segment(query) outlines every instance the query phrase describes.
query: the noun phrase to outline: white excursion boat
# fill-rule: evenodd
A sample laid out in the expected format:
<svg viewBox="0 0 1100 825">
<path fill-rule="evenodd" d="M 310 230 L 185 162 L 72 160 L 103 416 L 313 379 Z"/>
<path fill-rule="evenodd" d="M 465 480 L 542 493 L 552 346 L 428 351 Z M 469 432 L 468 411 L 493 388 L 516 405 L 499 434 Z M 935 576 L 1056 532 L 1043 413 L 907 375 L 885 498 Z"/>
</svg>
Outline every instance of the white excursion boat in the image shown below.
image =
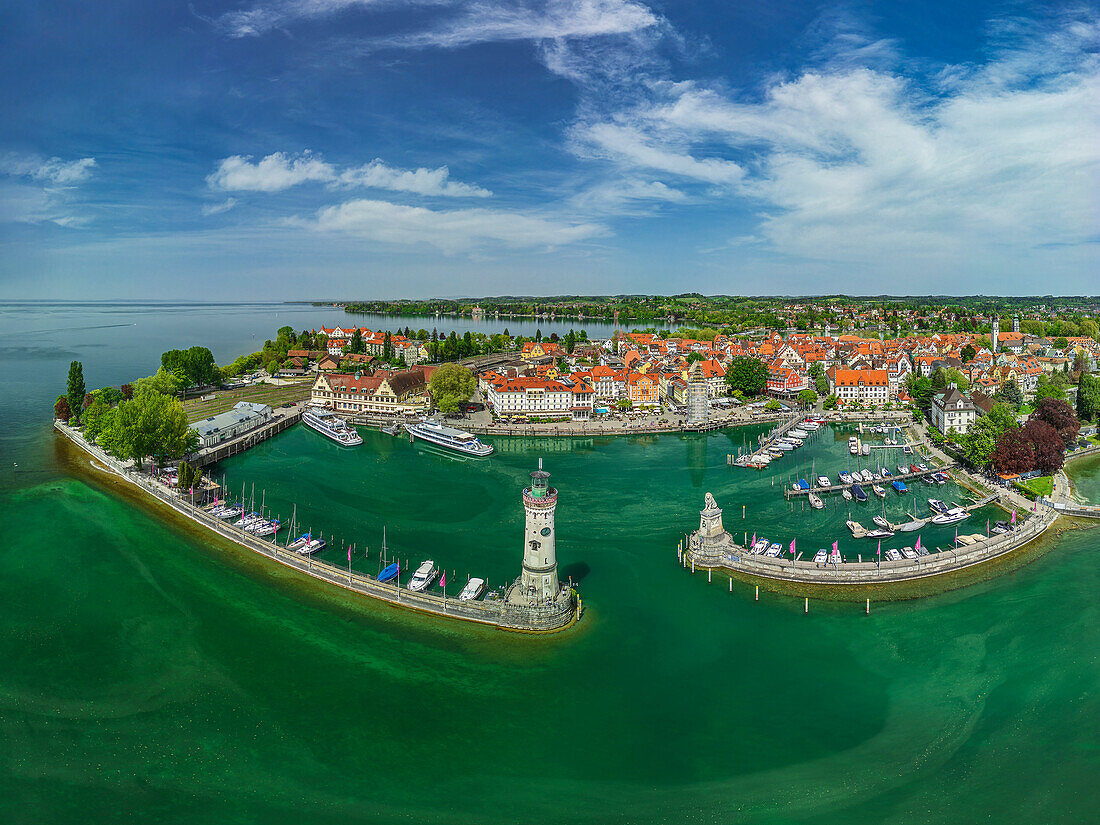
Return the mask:
<svg viewBox="0 0 1100 825">
<path fill-rule="evenodd" d="M 439 570 L 435 568 L 434 561 L 428 559 L 420 565 L 408 583 L 408 589 L 412 591 L 421 591 L 427 588 L 435 579 L 439 574 Z"/>
<path fill-rule="evenodd" d="M 815 555 L 813 559 L 813 564 L 821 564 L 825 563 L 828 558 L 828 551 L 821 549 Z"/>
<path fill-rule="evenodd" d="M 330 410 L 320 407 L 306 407 L 302 417 L 303 424 L 343 446 L 356 446 L 362 444 L 362 438 L 355 429 L 347 424 L 345 420 L 338 417 Z"/>
<path fill-rule="evenodd" d="M 457 599 L 464 601 L 477 599 L 485 589 L 485 581 L 480 578 L 471 578 L 459 593 Z"/>
<path fill-rule="evenodd" d="M 494 452 L 494 446 L 483 443 L 473 434 L 425 419 L 418 423 L 406 425 L 407 431 L 415 438 L 468 455 L 482 457 L 490 455 Z"/>
</svg>

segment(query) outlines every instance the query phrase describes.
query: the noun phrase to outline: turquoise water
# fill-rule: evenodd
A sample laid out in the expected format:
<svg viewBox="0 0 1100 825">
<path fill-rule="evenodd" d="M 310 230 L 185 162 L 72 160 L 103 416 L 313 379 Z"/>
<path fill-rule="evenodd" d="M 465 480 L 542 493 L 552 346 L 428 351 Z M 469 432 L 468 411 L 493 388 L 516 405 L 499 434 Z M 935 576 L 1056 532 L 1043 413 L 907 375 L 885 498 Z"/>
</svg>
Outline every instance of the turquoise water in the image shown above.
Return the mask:
<svg viewBox="0 0 1100 825">
<path fill-rule="evenodd" d="M 357 450 L 342 450 L 297 427 L 221 467 L 231 486 L 253 482 L 284 515 L 296 501 L 300 517 L 373 554 L 356 562 L 369 570 L 385 527 L 393 552 L 500 580 L 515 575 L 519 562 L 520 486 L 540 454 L 558 487 L 559 562 L 578 579 L 589 612 L 572 632 L 536 639 L 412 615 L 327 589 L 204 536 L 83 472 L 36 412 L 8 441 L 36 460 L 0 477 L 0 513 L 9 538 L 0 549 L 0 822 L 624 822 L 1087 822 L 1098 807 L 1097 530 L 1046 536 L 1028 563 L 967 587 L 872 607 L 813 599 L 807 616 L 796 593 L 772 594 L 691 574 L 675 566 L 675 540 L 694 525 L 705 491 L 713 491 L 734 530 L 741 501 L 761 534 L 814 548 L 817 531 L 781 497 L 782 461 L 771 476 L 729 468 L 719 459 L 741 445 L 744 434 L 573 442 L 506 441 L 488 462 L 459 462 L 375 433 Z M 33 388 L 63 381 L 66 365 L 49 362 Z M 829 529 L 848 515 L 840 508 L 810 515 Z M 804 451 L 807 458 L 836 452 L 823 437 Z"/>
</svg>

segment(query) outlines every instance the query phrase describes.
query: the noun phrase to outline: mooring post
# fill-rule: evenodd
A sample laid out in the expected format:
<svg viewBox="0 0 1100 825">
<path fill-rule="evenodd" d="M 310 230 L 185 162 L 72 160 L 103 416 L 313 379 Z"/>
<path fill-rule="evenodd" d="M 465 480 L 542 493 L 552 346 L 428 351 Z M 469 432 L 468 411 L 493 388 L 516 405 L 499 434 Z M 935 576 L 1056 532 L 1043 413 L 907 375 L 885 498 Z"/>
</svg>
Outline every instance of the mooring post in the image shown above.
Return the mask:
<svg viewBox="0 0 1100 825">
<path fill-rule="evenodd" d="M 806 597 L 804 601 L 804 614 L 808 614 L 808 597 Z"/>
<path fill-rule="evenodd" d="M 729 580 L 729 592 L 732 593 L 732 576 Z"/>
<path fill-rule="evenodd" d="M 709 584 L 712 580 L 712 569 L 708 567 L 708 582 Z"/>
<path fill-rule="evenodd" d="M 691 565 L 691 569 L 693 575 L 695 571 L 695 569 L 694 558 L 693 560 L 692 558 Z"/>
<path fill-rule="evenodd" d="M 755 588 L 755 596 L 754 600 L 757 601 L 759 600 L 759 586 L 758 584 Z"/>
<path fill-rule="evenodd" d="M 866 615 L 869 615 L 870 610 L 869 609 L 870 602 L 869 598 L 867 598 L 866 603 Z"/>
</svg>

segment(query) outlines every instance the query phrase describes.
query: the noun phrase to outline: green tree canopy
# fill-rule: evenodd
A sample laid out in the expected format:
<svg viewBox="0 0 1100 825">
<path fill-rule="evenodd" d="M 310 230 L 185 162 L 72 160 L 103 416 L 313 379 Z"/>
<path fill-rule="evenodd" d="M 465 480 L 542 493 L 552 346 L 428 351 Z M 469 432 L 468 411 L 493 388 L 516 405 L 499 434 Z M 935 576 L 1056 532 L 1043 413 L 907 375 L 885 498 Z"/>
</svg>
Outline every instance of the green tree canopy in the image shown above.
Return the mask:
<svg viewBox="0 0 1100 825">
<path fill-rule="evenodd" d="M 172 372 L 162 366 L 153 376 L 135 380 L 132 385 L 134 395 L 143 391 L 151 391 L 166 395 L 176 395 L 180 390 L 180 382 Z"/>
<path fill-rule="evenodd" d="M 1092 421 L 1100 417 L 1100 377 L 1087 374 L 1082 374 L 1080 381 L 1077 396 L 1077 415 L 1082 420 Z"/>
<path fill-rule="evenodd" d="M 70 365 L 67 382 L 66 396 L 72 420 L 79 422 L 83 408 L 83 402 L 86 391 L 81 362 L 73 360 Z"/>
<path fill-rule="evenodd" d="M 734 357 L 731 362 L 725 377 L 726 382 L 730 389 L 742 392 L 744 396 L 749 397 L 758 396 L 766 390 L 769 370 L 766 364 L 757 358 L 749 357 Z"/>
<path fill-rule="evenodd" d="M 818 393 L 810 389 L 806 389 L 798 393 L 797 398 L 800 405 L 804 407 L 811 407 L 817 403 L 818 397 Z"/>
<path fill-rule="evenodd" d="M 1019 409 L 1022 405 L 1024 401 L 1023 395 L 1018 383 L 1013 379 L 1009 379 L 999 388 L 995 394 L 995 399 L 1010 405 L 1014 409 Z"/>
<path fill-rule="evenodd" d="M 1066 393 L 1060 383 L 1050 381 L 1039 386 L 1035 394 L 1035 398 L 1036 402 L 1046 398 L 1050 398 L 1062 400 L 1066 400 Z"/>
<path fill-rule="evenodd" d="M 136 391 L 134 398 L 120 403 L 110 418 L 110 427 L 101 433 L 101 444 L 120 458 L 134 460 L 140 469 L 145 456 L 154 456 L 160 461 L 177 458 L 195 450 L 198 445 L 198 434 L 190 428 L 184 408 L 179 400 L 148 389 Z"/>
<path fill-rule="evenodd" d="M 963 455 L 970 464 L 977 467 L 988 467 L 1002 434 L 1018 427 L 1013 409 L 1003 402 L 996 402 L 988 414 L 980 417 L 969 427 L 967 434 L 959 440 Z"/>
<path fill-rule="evenodd" d="M 446 414 L 450 414 L 458 411 L 460 403 L 468 401 L 476 387 L 476 379 L 470 370 L 457 364 L 447 363 L 438 368 L 432 375 L 429 384 L 432 396 L 438 409 Z"/>
</svg>

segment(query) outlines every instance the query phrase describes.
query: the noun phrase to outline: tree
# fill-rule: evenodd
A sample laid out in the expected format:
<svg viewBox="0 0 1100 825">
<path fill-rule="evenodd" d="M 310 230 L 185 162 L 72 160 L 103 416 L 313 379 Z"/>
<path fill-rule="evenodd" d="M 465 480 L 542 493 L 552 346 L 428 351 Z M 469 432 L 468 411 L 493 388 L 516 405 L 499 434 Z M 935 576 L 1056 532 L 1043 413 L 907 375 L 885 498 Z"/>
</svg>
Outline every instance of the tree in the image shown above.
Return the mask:
<svg viewBox="0 0 1100 825">
<path fill-rule="evenodd" d="M 906 388 L 909 395 L 913 402 L 922 408 L 930 406 L 933 391 L 931 380 L 923 376 L 919 376 L 915 373 L 909 373 L 906 377 Z"/>
<path fill-rule="evenodd" d="M 824 409 L 828 410 L 832 410 L 836 408 L 839 400 L 837 395 L 835 393 L 828 396 L 823 403 Z"/>
<path fill-rule="evenodd" d="M 726 382 L 731 390 L 739 390 L 747 397 L 758 396 L 766 390 L 769 370 L 766 364 L 757 358 L 749 357 L 734 357 L 731 362 L 725 377 Z"/>
<path fill-rule="evenodd" d="M 825 377 L 825 369 L 823 365 L 820 361 L 813 361 L 808 368 L 808 375 L 812 378 L 817 379 Z"/>
<path fill-rule="evenodd" d="M 476 381 L 472 371 L 457 364 L 449 363 L 443 365 L 433 373 L 429 383 L 432 396 L 438 409 L 446 414 L 457 412 L 461 403 L 469 400 L 476 387 Z"/>
<path fill-rule="evenodd" d="M 359 328 L 356 328 L 353 333 L 348 346 L 347 351 L 354 354 L 364 354 L 364 344 L 362 334 Z"/>
<path fill-rule="evenodd" d="M 1029 421 L 1036 420 L 1044 421 L 1053 427 L 1063 442 L 1063 449 L 1073 442 L 1080 430 L 1080 422 L 1067 401 L 1053 398 L 1044 398 L 1038 402 Z"/>
<path fill-rule="evenodd" d="M 1001 401 L 1017 409 L 1023 405 L 1024 399 L 1018 383 L 1015 379 L 1008 379 L 997 391 L 994 396 L 996 400 Z"/>
<path fill-rule="evenodd" d="M 818 395 L 814 390 L 807 389 L 799 392 L 797 396 L 797 400 L 802 407 L 807 408 L 811 407 L 817 403 Z"/>
<path fill-rule="evenodd" d="M 70 422 L 71 416 L 71 409 L 66 395 L 59 395 L 55 403 L 54 408 L 55 417 L 66 423 Z"/>
<path fill-rule="evenodd" d="M 388 330 L 384 335 L 382 356 L 383 360 L 387 361 L 392 359 L 394 355 L 394 349 L 393 347 L 391 334 Z"/>
<path fill-rule="evenodd" d="M 84 434 L 86 439 L 93 443 L 110 423 L 110 418 L 114 410 L 104 399 L 96 397 L 84 413 Z"/>
<path fill-rule="evenodd" d="M 184 408 L 178 399 L 149 390 L 140 390 L 133 399 L 121 402 L 110 419 L 110 428 L 102 433 L 104 446 L 121 458 L 134 460 L 140 468 L 145 457 L 152 455 L 160 461 L 180 457 L 195 450 L 198 445 L 198 434 L 190 428 Z"/>
<path fill-rule="evenodd" d="M 949 368 L 943 371 L 948 383 L 954 383 L 959 390 L 964 392 L 970 387 L 970 381 L 961 371 L 956 368 Z"/>
<path fill-rule="evenodd" d="M 960 354 L 961 360 L 965 363 L 970 361 L 975 358 L 977 352 L 974 346 L 970 344 L 966 344 L 962 349 Z"/>
<path fill-rule="evenodd" d="M 123 398 L 128 400 L 132 398 L 134 393 L 134 389 L 132 385 L 128 383 L 123 383 L 120 388 L 120 392 Z"/>
<path fill-rule="evenodd" d="M 781 409 L 781 405 L 779 401 L 773 398 L 773 399 L 768 400 L 764 407 L 765 410 L 770 411 L 777 411 Z"/>
<path fill-rule="evenodd" d="M 162 366 L 153 376 L 139 379 L 133 382 L 133 396 L 143 391 L 150 390 L 165 395 L 175 396 L 180 391 L 180 383 L 174 374 Z"/>
<path fill-rule="evenodd" d="M 1004 432 L 998 440 L 992 456 L 992 463 L 995 470 L 1000 473 L 1005 474 L 1027 472 L 1034 467 L 1034 452 L 1031 441 L 1023 436 L 1021 430 L 1016 429 Z"/>
<path fill-rule="evenodd" d="M 1100 415 L 1100 376 L 1082 374 L 1078 389 L 1077 398 L 1077 414 L 1080 420 L 1093 421 Z"/>
<path fill-rule="evenodd" d="M 1020 436 L 1032 444 L 1033 464 L 1032 469 L 1037 469 L 1045 475 L 1049 475 L 1061 468 L 1064 462 L 1064 444 L 1056 429 L 1046 421 L 1032 417 L 1020 431 Z"/>
<path fill-rule="evenodd" d="M 1054 340 L 1053 345 L 1056 350 L 1064 351 L 1069 345 L 1067 338 L 1063 336 L 1059 336 Z"/>
<path fill-rule="evenodd" d="M 83 408 L 83 402 L 86 391 L 81 362 L 75 360 L 71 362 L 68 375 L 66 396 L 70 412 L 70 418 L 79 424 L 80 414 Z"/>
<path fill-rule="evenodd" d="M 973 467 L 984 467 L 988 465 L 997 447 L 1000 437 L 1007 431 L 1018 427 L 1013 410 L 1006 403 L 996 402 L 988 414 L 980 417 L 968 428 L 968 433 L 959 440 L 960 448 L 964 457 Z"/>
<path fill-rule="evenodd" d="M 177 487 L 182 491 L 189 491 L 198 486 L 203 475 L 203 471 L 199 468 L 193 466 L 188 462 L 184 461 L 179 464 Z"/>
<path fill-rule="evenodd" d="M 1053 381 L 1050 381 L 1038 387 L 1035 396 L 1036 403 L 1047 398 L 1051 399 L 1066 400 L 1066 393 L 1060 384 Z"/>
<path fill-rule="evenodd" d="M 945 370 L 941 367 L 936 369 L 933 373 L 930 384 L 933 394 L 941 392 L 945 390 L 948 382 L 948 378 Z"/>
<path fill-rule="evenodd" d="M 564 338 L 564 347 L 566 352 L 570 354 L 572 353 L 575 347 L 577 338 L 573 330 L 571 328 Z"/>
</svg>

